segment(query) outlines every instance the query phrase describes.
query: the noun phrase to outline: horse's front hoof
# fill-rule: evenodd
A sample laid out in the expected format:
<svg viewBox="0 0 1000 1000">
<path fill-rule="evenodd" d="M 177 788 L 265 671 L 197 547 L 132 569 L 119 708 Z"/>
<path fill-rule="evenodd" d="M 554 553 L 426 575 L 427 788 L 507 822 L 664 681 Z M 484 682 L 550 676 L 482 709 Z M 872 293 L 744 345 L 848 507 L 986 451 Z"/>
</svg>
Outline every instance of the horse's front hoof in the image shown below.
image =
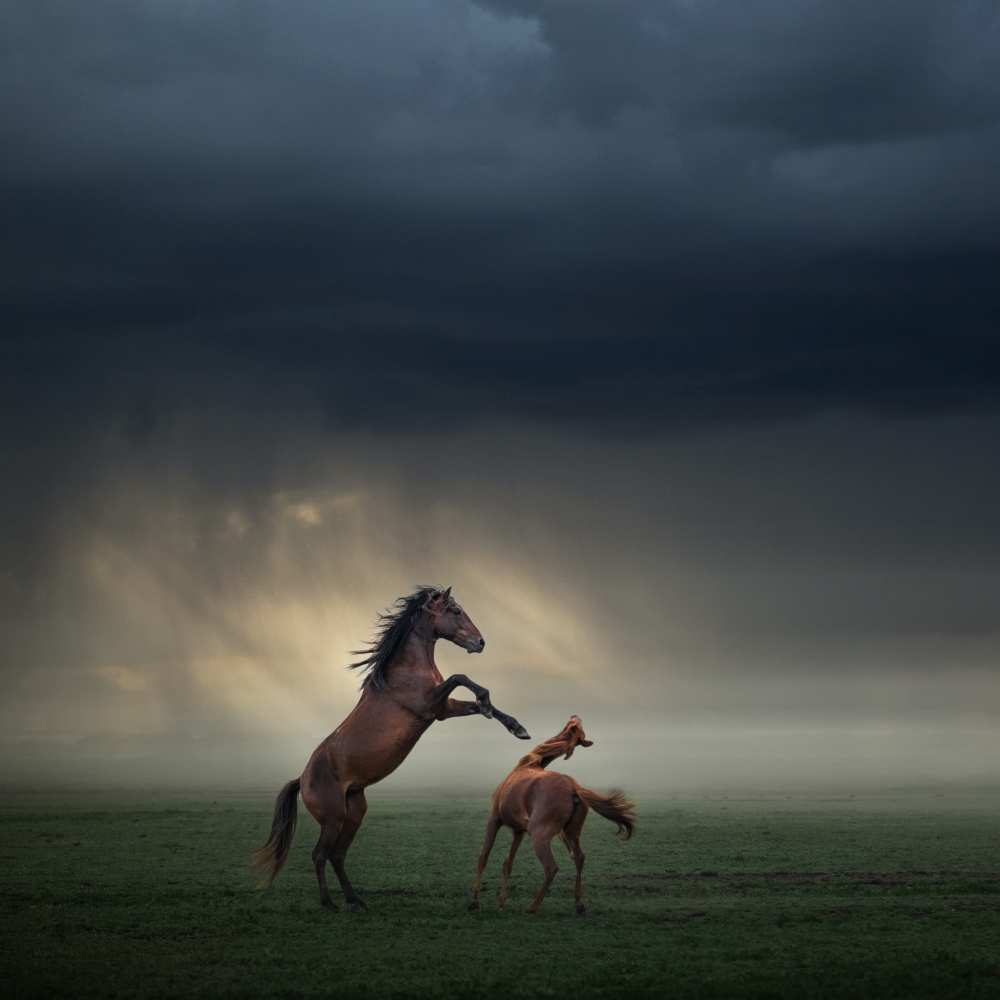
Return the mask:
<svg viewBox="0 0 1000 1000">
<path fill-rule="evenodd" d="M 347 902 L 347 908 L 348 912 L 355 913 L 367 912 L 367 906 L 361 899 L 357 899 Z"/>
<path fill-rule="evenodd" d="M 472 899 L 468 904 L 467 908 L 469 912 L 479 912 L 480 908 L 480 903 L 478 899 Z"/>
<path fill-rule="evenodd" d="M 581 903 L 576 903 L 576 915 L 580 917 L 585 917 L 587 912 L 585 905 Z"/>
<path fill-rule="evenodd" d="M 321 898 L 321 906 L 325 909 L 332 911 L 337 911 L 338 908 L 331 898 L 327 897 L 325 898 Z"/>
<path fill-rule="evenodd" d="M 518 739 L 527 740 L 531 738 L 528 732 L 520 724 L 516 728 L 511 730 L 512 734 Z"/>
</svg>

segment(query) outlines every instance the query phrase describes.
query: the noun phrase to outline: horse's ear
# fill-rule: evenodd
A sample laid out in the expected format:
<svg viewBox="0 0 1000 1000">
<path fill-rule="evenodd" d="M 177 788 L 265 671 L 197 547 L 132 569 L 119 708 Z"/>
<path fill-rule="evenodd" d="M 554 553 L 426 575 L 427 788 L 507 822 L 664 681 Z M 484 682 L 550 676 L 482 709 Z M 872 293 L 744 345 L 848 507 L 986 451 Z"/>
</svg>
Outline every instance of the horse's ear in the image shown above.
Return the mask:
<svg viewBox="0 0 1000 1000">
<path fill-rule="evenodd" d="M 442 595 L 442 602 L 446 604 L 450 597 L 452 588 L 448 586 Z"/>
<path fill-rule="evenodd" d="M 433 610 L 441 605 L 443 596 L 441 591 L 437 590 L 428 592 L 423 607 L 427 610 Z"/>
</svg>

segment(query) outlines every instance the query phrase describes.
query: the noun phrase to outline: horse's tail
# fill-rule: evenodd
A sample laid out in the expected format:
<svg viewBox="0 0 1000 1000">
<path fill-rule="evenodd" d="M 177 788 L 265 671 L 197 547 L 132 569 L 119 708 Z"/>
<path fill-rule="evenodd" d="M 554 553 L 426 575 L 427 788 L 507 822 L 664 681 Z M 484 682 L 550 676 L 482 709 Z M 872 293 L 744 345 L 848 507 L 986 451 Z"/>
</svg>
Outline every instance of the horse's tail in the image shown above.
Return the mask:
<svg viewBox="0 0 1000 1000">
<path fill-rule="evenodd" d="M 580 786 L 577 790 L 580 797 L 599 814 L 617 825 L 617 832 L 625 841 L 633 835 L 637 820 L 635 804 L 628 799 L 620 789 L 612 789 L 607 796 L 603 796 L 589 789 Z"/>
<path fill-rule="evenodd" d="M 269 886 L 277 876 L 287 857 L 294 834 L 297 816 L 297 798 L 300 786 L 300 779 L 294 779 L 286 784 L 277 795 L 270 835 L 266 843 L 255 852 L 253 858 L 253 866 L 261 873 L 261 880 Z"/>
</svg>

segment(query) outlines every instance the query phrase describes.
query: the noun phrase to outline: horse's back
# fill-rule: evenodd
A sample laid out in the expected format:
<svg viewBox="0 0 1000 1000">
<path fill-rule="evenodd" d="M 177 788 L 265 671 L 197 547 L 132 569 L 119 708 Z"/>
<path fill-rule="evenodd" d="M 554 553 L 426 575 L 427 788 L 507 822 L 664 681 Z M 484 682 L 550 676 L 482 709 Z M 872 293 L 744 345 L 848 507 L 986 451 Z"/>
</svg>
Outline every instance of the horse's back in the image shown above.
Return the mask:
<svg viewBox="0 0 1000 1000">
<path fill-rule="evenodd" d="M 525 768 L 513 771 L 502 787 L 498 803 L 498 812 L 502 822 L 513 829 L 524 831 L 539 823 L 568 823 L 579 800 L 576 794 L 577 782 L 571 777 L 563 773 L 534 768 Z"/>
</svg>

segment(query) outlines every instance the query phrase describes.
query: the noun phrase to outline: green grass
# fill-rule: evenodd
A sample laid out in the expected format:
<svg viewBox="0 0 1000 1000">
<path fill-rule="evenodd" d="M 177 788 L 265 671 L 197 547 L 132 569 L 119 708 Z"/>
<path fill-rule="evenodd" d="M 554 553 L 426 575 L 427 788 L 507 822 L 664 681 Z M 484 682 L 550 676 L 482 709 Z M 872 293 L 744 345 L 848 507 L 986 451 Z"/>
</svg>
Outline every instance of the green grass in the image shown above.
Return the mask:
<svg viewBox="0 0 1000 1000">
<path fill-rule="evenodd" d="M 4 996 L 385 996 L 722 997 L 1000 997 L 1000 796 L 979 796 L 660 801 L 640 801 L 640 829 L 633 843 L 617 842 L 611 825 L 592 813 L 585 828 L 587 918 L 573 915 L 571 864 L 560 844 L 555 849 L 562 870 L 539 916 L 523 913 L 541 875 L 529 844 L 521 849 L 507 912 L 495 909 L 497 877 L 510 835 L 502 833 L 492 857 L 480 914 L 465 909 L 486 810 L 485 800 L 400 800 L 371 790 L 369 815 L 349 859 L 351 876 L 371 907 L 365 915 L 320 910 L 309 856 L 317 830 L 303 810 L 290 862 L 271 891 L 257 891 L 245 862 L 268 828 L 272 796 L 7 795 L 0 811 L 3 905 L 0 911 L 0 993 Z"/>
</svg>

